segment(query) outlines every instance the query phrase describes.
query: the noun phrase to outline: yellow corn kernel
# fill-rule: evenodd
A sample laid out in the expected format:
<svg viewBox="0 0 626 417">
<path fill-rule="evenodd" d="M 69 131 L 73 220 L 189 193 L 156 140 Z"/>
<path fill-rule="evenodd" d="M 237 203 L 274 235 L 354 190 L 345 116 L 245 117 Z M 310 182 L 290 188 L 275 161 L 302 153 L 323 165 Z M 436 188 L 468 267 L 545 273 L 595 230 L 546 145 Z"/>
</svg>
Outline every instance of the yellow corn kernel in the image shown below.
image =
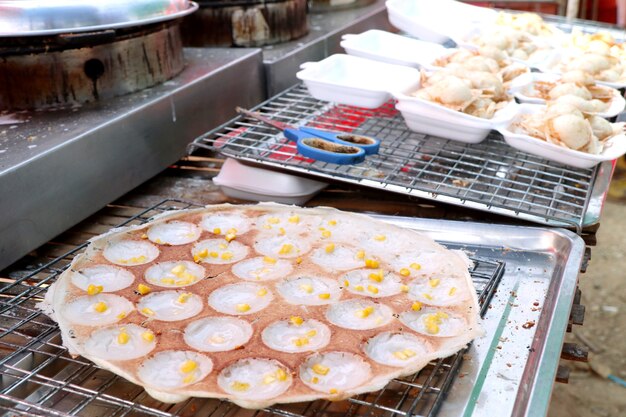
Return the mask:
<svg viewBox="0 0 626 417">
<path fill-rule="evenodd" d="M 163 242 L 158 238 L 153 241 L 158 244 L 162 244 Z M 133 259 L 137 259 L 136 257 L 132 257 L 134 258 L 130 258 Z"/>
<path fill-rule="evenodd" d="M 235 234 L 237 233 L 237 229 L 235 228 L 231 228 L 227 230 L 227 234 Z"/>
<path fill-rule="evenodd" d="M 229 242 L 230 242 L 236 238 L 236 234 L 232 233 L 229 233 L 225 235 L 225 239 Z"/>
<path fill-rule="evenodd" d="M 408 357 L 404 352 L 400 351 L 395 351 L 397 352 L 393 352 L 393 356 L 401 360 L 405 360 L 409 358 Z"/>
<path fill-rule="evenodd" d="M 183 293 L 178 297 L 177 301 L 182 304 L 186 303 L 191 296 L 193 294 L 189 293 Z"/>
<path fill-rule="evenodd" d="M 414 311 L 420 311 L 422 307 L 422 303 L 421 303 L 417 301 L 412 304 L 411 309 Z"/>
<path fill-rule="evenodd" d="M 190 384 L 194 382 L 195 382 L 195 375 L 193 374 L 189 374 L 184 377 L 182 381 L 185 384 Z"/>
<path fill-rule="evenodd" d="M 304 337 L 302 337 L 294 340 L 293 342 L 297 347 L 301 347 L 309 344 L 309 342 L 308 338 Z"/>
<path fill-rule="evenodd" d="M 209 254 L 208 249 L 207 250 L 206 248 L 201 251 L 195 254 L 194 256 L 194 260 L 195 262 L 199 262 L 202 259 L 206 258 Z"/>
<path fill-rule="evenodd" d="M 219 253 L 215 251 L 211 251 L 209 255 L 213 258 L 217 258 L 219 257 Z"/>
<path fill-rule="evenodd" d="M 218 344 L 224 343 L 226 340 L 222 337 L 218 335 L 212 335 L 209 340 L 213 343 Z"/>
<path fill-rule="evenodd" d="M 270 384 L 276 381 L 276 377 L 272 375 L 266 375 L 263 380 L 263 383 L 266 384 Z"/>
<path fill-rule="evenodd" d="M 310 382 L 314 384 L 317 384 L 319 382 L 319 378 L 315 376 L 313 377 L 312 377 Z"/>
<path fill-rule="evenodd" d="M 276 377 L 279 381 L 286 381 L 288 376 L 287 373 L 284 369 L 280 368 L 276 371 L 275 375 Z"/>
<path fill-rule="evenodd" d="M 402 276 L 406 277 L 410 276 L 410 270 L 406 268 L 403 268 L 399 271 Z"/>
<path fill-rule="evenodd" d="M 377 294 L 379 291 L 380 290 L 376 287 L 372 285 L 368 285 L 367 290 L 372 293 L 375 294 Z"/>
<path fill-rule="evenodd" d="M 250 384 L 248 383 L 236 381 L 235 381 L 231 383 L 231 388 L 236 391 L 246 391 L 250 388 Z"/>
<path fill-rule="evenodd" d="M 293 249 L 293 245 L 288 243 L 282 245 L 279 251 L 279 254 L 284 255 L 291 253 Z"/>
<path fill-rule="evenodd" d="M 364 287 L 361 285 L 357 285 L 354 287 L 355 291 L 360 291 L 358 292 L 364 291 Z"/>
<path fill-rule="evenodd" d="M 329 299 L 331 295 L 329 294 L 331 293 L 322 293 L 317 296 L 321 299 Z"/>
<path fill-rule="evenodd" d="M 378 268 L 380 264 L 378 260 L 370 259 L 366 259 L 365 261 L 365 265 L 367 268 L 374 269 Z"/>
<path fill-rule="evenodd" d="M 412 263 L 410 266 L 411 268 L 415 270 L 419 270 L 421 269 L 421 265 L 417 263 Z"/>
<path fill-rule="evenodd" d="M 329 391 L 330 394 L 337 394 L 338 392 L 338 390 L 334 388 L 331 388 Z"/>
<path fill-rule="evenodd" d="M 413 357 L 417 354 L 412 350 L 407 348 L 402 351 L 408 358 Z"/>
<path fill-rule="evenodd" d="M 195 361 L 191 360 L 186 360 L 180 367 L 180 371 L 183 373 L 189 373 L 193 371 L 197 368 L 197 364 Z"/>
<path fill-rule="evenodd" d="M 272 229 L 272 226 L 268 224 L 264 225 L 263 224 L 263 228 L 268 229 L 266 230 Z"/>
<path fill-rule="evenodd" d="M 227 244 L 220 243 L 218 246 L 219 248 L 223 250 L 227 248 L 228 247 Z"/>
<path fill-rule="evenodd" d="M 325 248 L 326 253 L 332 253 L 335 249 L 335 244 L 333 243 L 329 243 L 331 244 L 327 244 Z"/>
<path fill-rule="evenodd" d="M 274 258 L 268 256 L 264 256 L 263 260 L 264 260 L 265 263 L 274 264 L 278 261 Z"/>
<path fill-rule="evenodd" d="M 285 229 L 282 227 L 280 227 L 279 230 L 279 236 L 284 236 L 286 233 Z"/>
<path fill-rule="evenodd" d="M 263 296 L 267 295 L 268 291 L 266 288 L 261 288 L 257 293 L 257 295 L 262 297 Z"/>
<path fill-rule="evenodd" d="M 440 311 L 436 313 L 436 315 L 439 320 L 444 319 L 450 318 L 448 317 L 450 316 L 446 313 L 442 311 Z"/>
<path fill-rule="evenodd" d="M 383 281 L 384 277 L 384 272 L 381 270 L 378 271 L 373 273 L 371 273 L 368 275 L 369 279 L 375 282 L 377 282 L 379 283 Z"/>
<path fill-rule="evenodd" d="M 366 318 L 371 315 L 374 311 L 374 307 L 370 306 L 369 306 L 365 308 L 365 309 L 357 311 L 357 316 L 361 318 Z"/>
<path fill-rule="evenodd" d="M 223 252 L 220 257 L 223 260 L 231 260 L 233 257 L 233 253 L 231 252 Z"/>
<path fill-rule="evenodd" d="M 213 231 L 213 233 L 218 235 L 221 234 L 221 229 L 219 228 L 214 228 Z"/>
<path fill-rule="evenodd" d="M 100 285 L 89 284 L 87 291 L 88 295 L 95 295 L 103 291 L 103 287 L 104 286 Z"/>
<path fill-rule="evenodd" d="M 430 322 L 427 322 L 425 325 L 427 332 L 431 334 L 438 334 L 439 332 L 439 328 L 438 324 Z"/>
<path fill-rule="evenodd" d="M 433 298 L 431 294 L 427 293 L 423 293 L 422 295 L 424 295 L 422 296 L 428 300 L 432 300 Z"/>
<path fill-rule="evenodd" d="M 249 304 L 243 303 L 241 303 L 236 305 L 236 310 L 239 312 L 246 312 L 250 310 L 251 308 Z"/>
<path fill-rule="evenodd" d="M 154 341 L 155 337 L 154 333 L 150 331 L 146 331 L 142 333 L 142 339 L 146 341 L 146 342 L 150 342 Z"/>
<path fill-rule="evenodd" d="M 345 281 L 344 279 L 343 285 L 344 283 L 344 287 L 347 287 L 345 288 L 349 287 L 350 283 L 347 279 Z"/>
<path fill-rule="evenodd" d="M 334 226 L 337 224 L 337 221 L 335 220 L 330 220 L 329 219 L 328 224 Z"/>
<path fill-rule="evenodd" d="M 299 316 L 291 316 L 290 318 L 290 322 L 295 325 L 298 326 L 299 326 L 305 321 Z"/>
<path fill-rule="evenodd" d="M 384 235 L 377 235 L 373 238 L 377 241 L 384 241 L 386 240 L 386 236 Z"/>
<path fill-rule="evenodd" d="M 162 284 L 169 285 L 173 285 L 175 284 L 175 280 L 172 278 L 163 278 L 159 280 Z"/>
<path fill-rule="evenodd" d="M 456 293 L 457 289 L 456 287 L 451 287 L 448 294 L 449 296 L 453 296 Z"/>
<path fill-rule="evenodd" d="M 402 292 L 409 292 L 409 287 L 410 286 L 402 284 L 400 288 Z"/>
<path fill-rule="evenodd" d="M 267 219 L 268 223 L 272 224 L 276 224 L 280 223 L 280 219 L 276 217 L 271 217 Z"/>
<path fill-rule="evenodd" d="M 315 329 L 313 329 L 309 331 L 306 333 L 307 338 L 308 337 L 312 337 L 316 336 L 317 332 Z"/>
<path fill-rule="evenodd" d="M 440 283 L 440 279 L 430 279 L 429 282 L 430 287 L 434 288 L 437 287 Z"/>
<path fill-rule="evenodd" d="M 171 271 L 173 274 L 178 276 L 185 272 L 186 268 L 184 264 L 180 264 L 171 269 Z"/>
<path fill-rule="evenodd" d="M 365 257 L 365 251 L 363 250 L 358 250 L 356 255 L 357 259 L 364 259 Z"/>
<path fill-rule="evenodd" d="M 141 236 L 141 239 L 148 239 L 148 235 L 145 233 L 144 232 Z"/>
<path fill-rule="evenodd" d="M 184 280 L 179 280 L 174 283 L 178 286 L 185 286 L 190 285 L 193 281 L 193 279 L 182 279 Z"/>
<path fill-rule="evenodd" d="M 118 344 L 122 344 L 121 345 L 128 343 L 128 342 L 130 338 L 127 332 L 122 332 L 118 334 L 117 340 Z"/>
<path fill-rule="evenodd" d="M 93 307 L 94 307 L 94 310 L 100 313 L 104 313 L 108 308 L 108 307 L 105 302 L 100 301 L 100 302 L 95 303 Z"/>
<path fill-rule="evenodd" d="M 302 290 L 310 294 L 311 293 L 313 292 L 313 286 L 309 284 L 300 284 L 299 287 Z"/>
<path fill-rule="evenodd" d="M 322 231 L 322 237 L 325 238 L 330 238 L 332 234 L 331 231 L 327 230 L 323 230 L 325 231 Z"/>
<path fill-rule="evenodd" d="M 296 259 L 296 263 L 298 264 L 301 264 L 303 260 L 301 257 L 299 257 Z"/>
<path fill-rule="evenodd" d="M 141 310 L 141 312 L 144 314 L 150 316 L 155 315 L 155 312 L 151 309 L 147 307 L 146 307 Z"/>
<path fill-rule="evenodd" d="M 123 319 L 127 317 L 127 313 L 126 312 L 122 312 L 120 313 L 116 316 L 119 320 Z"/>
<path fill-rule="evenodd" d="M 327 375 L 330 370 L 330 368 L 319 363 L 314 365 L 311 368 L 313 372 L 319 375 Z"/>
</svg>

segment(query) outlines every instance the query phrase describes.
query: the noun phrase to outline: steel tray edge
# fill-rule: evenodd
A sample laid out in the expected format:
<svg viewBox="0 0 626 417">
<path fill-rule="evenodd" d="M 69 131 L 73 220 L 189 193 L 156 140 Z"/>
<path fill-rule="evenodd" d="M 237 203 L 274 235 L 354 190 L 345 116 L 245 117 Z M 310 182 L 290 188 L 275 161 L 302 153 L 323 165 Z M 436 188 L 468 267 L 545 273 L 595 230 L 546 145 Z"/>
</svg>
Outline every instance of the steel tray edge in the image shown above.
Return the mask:
<svg viewBox="0 0 626 417">
<path fill-rule="evenodd" d="M 512 251 L 551 252 L 557 259 L 543 309 L 536 326 L 529 356 L 525 366 L 511 415 L 516 417 L 527 416 L 533 417 L 546 415 L 549 405 L 564 338 L 567 327 L 580 269 L 585 249 L 585 244 L 581 237 L 566 229 L 492 224 L 390 216 L 369 214 L 378 219 L 408 228 L 418 229 L 436 240 L 464 245 L 494 247 Z M 528 239 L 535 244 L 527 247 L 523 242 Z M 450 235 L 457 239 L 451 241 L 445 237 Z M 465 415 L 477 415 L 470 412 L 466 409 Z M 552 237 L 552 241 L 546 239 L 546 234 Z"/>
</svg>

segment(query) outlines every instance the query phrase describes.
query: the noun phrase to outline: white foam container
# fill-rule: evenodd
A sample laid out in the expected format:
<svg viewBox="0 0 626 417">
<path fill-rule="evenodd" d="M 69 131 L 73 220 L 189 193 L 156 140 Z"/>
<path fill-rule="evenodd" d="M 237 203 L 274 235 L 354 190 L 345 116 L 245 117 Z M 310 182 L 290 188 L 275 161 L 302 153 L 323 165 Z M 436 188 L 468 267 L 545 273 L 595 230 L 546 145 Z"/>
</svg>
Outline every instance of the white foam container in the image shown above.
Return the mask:
<svg viewBox="0 0 626 417">
<path fill-rule="evenodd" d="M 521 103 L 536 104 L 546 104 L 546 100 L 538 97 L 529 96 L 525 94 L 531 89 L 534 83 L 538 81 L 549 82 L 559 81 L 561 77 L 559 74 L 547 73 L 528 73 L 521 76 L 512 81 L 509 90 Z M 626 100 L 617 89 L 613 89 L 613 98 L 608 109 L 603 112 L 594 113 L 595 115 L 606 118 L 614 117 L 621 113 L 626 106 Z"/>
<path fill-rule="evenodd" d="M 420 40 L 379 30 L 369 30 L 360 34 L 349 34 L 343 35 L 341 45 L 349 55 L 361 57 L 387 63 L 418 68 L 433 69 L 432 62 L 441 57 L 454 52 L 457 49 L 448 49 L 439 44 Z"/>
<path fill-rule="evenodd" d="M 602 162 L 613 160 L 626 154 L 626 135 L 622 134 L 614 136 L 607 141 L 601 154 L 596 155 L 574 150 L 553 144 L 533 137 L 528 135 L 510 132 L 510 125 L 497 129 L 503 136 L 506 143 L 512 147 L 531 154 L 553 161 L 563 164 L 579 168 L 590 168 Z M 519 106 L 518 115 L 531 114 L 536 114 L 540 112 L 545 112 L 545 106 L 533 104 L 524 104 Z"/>
<path fill-rule="evenodd" d="M 518 104 L 512 101 L 504 108 L 495 113 L 492 119 L 481 118 L 450 109 L 435 103 L 415 97 L 407 95 L 408 91 L 392 93 L 398 101 L 396 107 L 401 113 L 407 125 L 411 130 L 461 142 L 470 143 L 478 143 L 484 140 L 491 131 L 510 124 L 517 114 Z"/>
<path fill-rule="evenodd" d="M 271 201 L 279 203 L 301 205 L 305 203 L 328 185 L 319 181 L 255 167 L 243 164 L 227 157 L 219 174 L 213 178 L 213 182 L 218 185 L 227 196 L 238 199 L 264 202 Z"/>
<path fill-rule="evenodd" d="M 419 71 L 415 68 L 378 62 L 363 58 L 342 54 L 336 54 L 318 62 L 308 62 L 301 65 L 302 70 L 295 75 L 303 81 L 312 96 L 317 99 L 364 108 L 377 108 L 392 98 L 389 91 L 404 90 L 415 88 L 419 85 L 420 75 Z"/>
<path fill-rule="evenodd" d="M 392 25 L 420 39 L 432 42 L 443 43 L 451 38 L 458 37 L 475 27 L 494 22 L 497 17 L 497 12 L 487 8 L 474 6 L 451 0 L 388 0 L 386 4 L 389 20 Z"/>
</svg>

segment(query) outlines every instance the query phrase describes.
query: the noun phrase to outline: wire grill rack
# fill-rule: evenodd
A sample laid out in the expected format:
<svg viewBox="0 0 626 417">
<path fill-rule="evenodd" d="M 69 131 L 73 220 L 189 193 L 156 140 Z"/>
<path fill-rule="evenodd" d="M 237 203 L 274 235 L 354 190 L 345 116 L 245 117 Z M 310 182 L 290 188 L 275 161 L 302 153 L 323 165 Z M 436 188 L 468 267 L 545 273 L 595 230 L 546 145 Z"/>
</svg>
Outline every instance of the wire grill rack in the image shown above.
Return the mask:
<svg viewBox="0 0 626 417">
<path fill-rule="evenodd" d="M 149 416 L 163 417 L 200 415 L 209 417 L 244 416 L 258 417 L 273 416 L 291 417 L 308 416 L 434 416 L 458 371 L 464 352 L 432 363 L 415 375 L 390 382 L 382 391 L 360 395 L 347 401 L 337 402 L 319 401 L 273 407 L 265 410 L 244 410 L 226 401 L 194 398 L 175 405 L 161 403 L 148 396 L 143 389 L 80 357 L 72 358 L 62 344 L 58 326 L 34 306 L 43 298 L 47 288 L 69 264 L 72 258 L 88 245 L 83 243 L 46 264 L 10 282 L 6 278 L 0 301 L 0 410 L 4 411 L 4 416 L 96 416 L 100 417 Z M 481 315 L 485 313 L 504 271 L 504 264 L 494 259 L 474 259 L 475 265 L 471 274 L 479 295 Z M 177 200 L 166 200 L 131 216 L 120 225 L 140 224 L 157 214 L 168 210 L 199 207 L 194 204 Z"/>
<path fill-rule="evenodd" d="M 299 173 L 402 193 L 458 205 L 462 205 L 554 226 L 569 227 L 581 232 L 598 169 L 574 169 L 510 148 L 497 132 L 492 132 L 486 140 L 479 144 L 466 144 L 410 131 L 390 101 L 378 109 L 370 110 L 329 103 L 312 98 L 304 86 L 298 85 L 260 105 L 258 111 L 275 120 L 297 126 L 307 125 L 330 130 L 349 131 L 379 138 L 382 142 L 379 154 L 368 156 L 365 162 L 357 165 L 338 165 L 304 158 L 297 154 L 295 144 L 287 141 L 281 133 L 254 120 L 241 117 L 197 139 L 191 146 L 216 150 L 228 157 Z"/>
</svg>

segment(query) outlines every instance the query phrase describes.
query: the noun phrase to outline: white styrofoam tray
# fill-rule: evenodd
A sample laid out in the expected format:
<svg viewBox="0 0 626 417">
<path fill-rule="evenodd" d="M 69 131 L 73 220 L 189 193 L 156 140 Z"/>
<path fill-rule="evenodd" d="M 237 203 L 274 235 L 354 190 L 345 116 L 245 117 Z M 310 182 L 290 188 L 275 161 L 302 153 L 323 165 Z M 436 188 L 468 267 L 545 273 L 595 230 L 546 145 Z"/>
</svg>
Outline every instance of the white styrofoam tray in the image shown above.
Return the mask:
<svg viewBox="0 0 626 417">
<path fill-rule="evenodd" d="M 451 0 L 388 0 L 386 4 L 389 20 L 392 25 L 414 36 L 424 40 L 439 43 L 443 43 L 452 38 L 457 38 L 475 27 L 494 22 L 497 17 L 497 12 L 487 8 L 474 6 Z"/>
<path fill-rule="evenodd" d="M 538 81 L 549 82 L 559 81 L 561 77 L 559 74 L 545 73 L 528 73 L 514 79 L 510 86 L 509 90 L 521 103 L 538 104 L 546 104 L 546 100 L 540 98 L 527 95 L 528 92 L 533 88 L 533 84 Z M 622 112 L 626 105 L 626 101 L 617 89 L 613 89 L 613 98 L 608 109 L 603 112 L 594 113 L 598 116 L 608 118 L 616 116 Z"/>
<path fill-rule="evenodd" d="M 493 118 L 487 119 L 474 116 L 450 109 L 436 103 L 407 95 L 408 91 L 392 93 L 398 102 L 395 106 L 401 113 L 407 125 L 411 130 L 466 143 L 478 143 L 484 140 L 491 131 L 510 124 L 517 114 L 517 109 L 519 105 L 512 100 L 506 107 L 496 112 Z"/>
<path fill-rule="evenodd" d="M 626 135 L 622 134 L 614 136 L 606 142 L 602 153 L 598 155 L 588 153 L 574 150 L 553 144 L 524 134 L 514 133 L 509 130 L 511 123 L 507 127 L 502 127 L 497 129 L 503 136 L 506 143 L 515 148 L 534 155 L 550 160 L 564 164 L 580 168 L 590 168 L 604 161 L 609 161 L 618 158 L 626 153 Z M 531 114 L 535 114 L 545 111 L 545 106 L 534 104 L 521 104 L 518 109 L 518 115 Z"/>
<path fill-rule="evenodd" d="M 213 178 L 213 182 L 221 187 L 224 193 L 231 197 L 244 200 L 261 201 L 271 201 L 286 204 L 302 205 L 328 185 L 326 183 L 310 179 L 275 171 L 255 167 L 243 164 L 234 159 L 227 158 L 217 176 Z"/>
<path fill-rule="evenodd" d="M 446 48 L 439 44 L 420 40 L 379 30 L 369 30 L 359 34 L 349 34 L 343 35 L 341 45 L 349 55 L 357 56 L 398 65 L 408 66 L 417 68 L 434 69 L 432 64 L 436 59 L 452 53 L 457 50 Z"/>
<path fill-rule="evenodd" d="M 302 70 L 295 75 L 303 81 L 312 96 L 318 99 L 359 107 L 370 108 L 377 108 L 392 98 L 390 91 L 416 89 L 420 80 L 420 74 L 417 69 L 404 66 L 383 63 L 363 58 L 342 54 L 336 54 L 318 62 L 308 62 L 301 65 Z"/>
</svg>

